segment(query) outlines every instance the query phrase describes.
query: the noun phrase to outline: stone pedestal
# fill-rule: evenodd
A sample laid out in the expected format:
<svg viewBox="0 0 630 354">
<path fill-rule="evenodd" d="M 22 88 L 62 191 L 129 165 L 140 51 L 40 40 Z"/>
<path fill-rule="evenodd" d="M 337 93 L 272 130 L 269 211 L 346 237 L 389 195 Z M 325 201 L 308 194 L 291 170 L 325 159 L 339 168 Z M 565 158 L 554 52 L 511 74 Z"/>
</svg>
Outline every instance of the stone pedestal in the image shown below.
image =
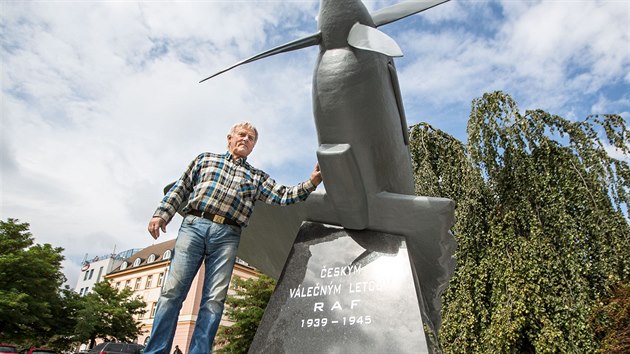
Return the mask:
<svg viewBox="0 0 630 354">
<path fill-rule="evenodd" d="M 369 231 L 353 231 L 311 222 L 306 222 L 301 226 L 275 291 L 270 301 L 249 352 L 254 353 L 429 353 L 439 352 L 430 330 L 425 335 L 421 311 L 423 305 L 417 282 L 404 237 Z"/>
</svg>

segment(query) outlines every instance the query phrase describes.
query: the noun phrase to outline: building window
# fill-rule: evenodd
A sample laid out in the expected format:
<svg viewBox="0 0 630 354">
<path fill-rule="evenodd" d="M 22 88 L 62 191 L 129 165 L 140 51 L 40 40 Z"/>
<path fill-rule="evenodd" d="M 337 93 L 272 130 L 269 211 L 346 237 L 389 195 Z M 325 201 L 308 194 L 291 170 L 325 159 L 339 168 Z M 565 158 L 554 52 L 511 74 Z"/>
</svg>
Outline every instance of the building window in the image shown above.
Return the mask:
<svg viewBox="0 0 630 354">
<path fill-rule="evenodd" d="M 150 314 L 150 318 L 154 318 L 155 316 L 156 308 L 157 303 L 155 302 L 153 302 L 151 308 Z"/>
<path fill-rule="evenodd" d="M 86 270 L 84 277 L 84 281 L 88 279 L 89 271 L 90 270 Z"/>
<path fill-rule="evenodd" d="M 126 280 L 125 285 L 126 288 L 129 288 L 130 286 L 130 280 L 128 280 L 130 279 Z"/>
<path fill-rule="evenodd" d="M 115 288 L 118 289 L 120 289 L 121 282 L 119 281 L 120 282 L 116 282 Z"/>
<path fill-rule="evenodd" d="M 125 270 L 127 268 L 128 264 L 125 260 L 121 265 L 120 268 L 120 270 Z"/>
<path fill-rule="evenodd" d="M 141 280 L 143 278 L 137 278 L 136 281 L 135 286 L 135 290 L 138 290 L 140 288 Z"/>
<path fill-rule="evenodd" d="M 149 288 L 152 287 L 152 280 L 153 276 L 152 275 L 148 275 L 147 278 L 145 286 L 145 288 Z"/>
<path fill-rule="evenodd" d="M 148 257 L 147 262 L 147 263 L 151 263 L 155 261 L 156 257 L 155 254 L 152 254 Z"/>
<path fill-rule="evenodd" d="M 172 252 L 171 250 L 166 250 L 163 255 L 163 260 L 167 260 L 171 258 Z"/>
<path fill-rule="evenodd" d="M 163 285 L 164 275 L 163 271 L 162 273 L 159 273 L 157 282 L 157 286 L 160 287 Z"/>
<path fill-rule="evenodd" d="M 141 262 L 141 258 L 136 258 L 133 264 L 134 268 L 135 267 L 139 266 Z"/>
<path fill-rule="evenodd" d="M 96 282 L 99 282 L 102 274 L 103 268 L 104 267 L 100 267 L 97 277 Z"/>
<path fill-rule="evenodd" d="M 94 270 L 95 269 L 92 269 L 90 270 L 89 279 L 92 279 L 93 274 Z"/>
</svg>

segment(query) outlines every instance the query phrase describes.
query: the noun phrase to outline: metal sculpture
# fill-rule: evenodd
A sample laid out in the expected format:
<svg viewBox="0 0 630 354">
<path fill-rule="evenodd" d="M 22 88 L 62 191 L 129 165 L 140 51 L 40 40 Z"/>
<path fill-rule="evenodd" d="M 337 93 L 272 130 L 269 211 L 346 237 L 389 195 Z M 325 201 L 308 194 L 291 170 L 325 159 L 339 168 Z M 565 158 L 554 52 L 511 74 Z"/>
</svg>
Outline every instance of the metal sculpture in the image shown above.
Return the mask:
<svg viewBox="0 0 630 354">
<path fill-rule="evenodd" d="M 301 222 L 307 220 L 342 226 L 352 230 L 366 229 L 404 235 L 413 258 L 416 274 L 419 279 L 426 324 L 437 332 L 440 324 L 440 296 L 453 272 L 455 263 L 452 257 L 456 244 L 449 230 L 453 223 L 454 202 L 448 199 L 415 196 L 412 170 L 408 144 L 407 125 L 396 71 L 392 57 L 401 56 L 402 52 L 394 40 L 375 28 L 414 14 L 440 4 L 449 0 L 417 1 L 400 3 L 370 14 L 360 1 L 322 0 L 319 15 L 319 32 L 259 54 L 229 67 L 201 81 L 202 82 L 240 65 L 273 55 L 315 45 L 321 46 L 313 80 L 313 107 L 319 143 L 317 154 L 327 192 L 314 192 L 306 202 L 283 208 L 258 203 L 249 226 L 243 232 L 239 257 L 274 277 L 279 276 Z"/>
</svg>

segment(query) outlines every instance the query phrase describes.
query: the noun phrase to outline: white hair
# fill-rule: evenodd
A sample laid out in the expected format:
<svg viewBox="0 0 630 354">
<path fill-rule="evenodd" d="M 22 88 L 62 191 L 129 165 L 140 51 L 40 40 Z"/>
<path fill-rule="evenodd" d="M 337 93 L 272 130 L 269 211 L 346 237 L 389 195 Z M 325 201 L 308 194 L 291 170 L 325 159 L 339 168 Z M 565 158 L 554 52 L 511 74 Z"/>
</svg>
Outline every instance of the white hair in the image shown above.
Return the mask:
<svg viewBox="0 0 630 354">
<path fill-rule="evenodd" d="M 237 128 L 242 127 L 249 129 L 253 131 L 255 135 L 254 142 L 257 142 L 258 136 L 258 132 L 256 128 L 252 123 L 245 121 L 243 122 L 237 123 L 233 125 L 229 131 L 228 136 L 232 136 Z M 229 142 L 228 144 L 228 149 L 229 147 Z"/>
</svg>

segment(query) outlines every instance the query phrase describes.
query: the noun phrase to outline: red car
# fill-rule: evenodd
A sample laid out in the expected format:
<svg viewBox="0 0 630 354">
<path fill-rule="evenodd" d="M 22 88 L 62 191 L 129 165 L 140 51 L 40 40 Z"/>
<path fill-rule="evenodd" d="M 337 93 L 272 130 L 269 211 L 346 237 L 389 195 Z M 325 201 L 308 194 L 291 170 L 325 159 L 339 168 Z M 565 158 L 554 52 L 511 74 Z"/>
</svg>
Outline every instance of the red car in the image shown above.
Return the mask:
<svg viewBox="0 0 630 354">
<path fill-rule="evenodd" d="M 17 349 L 16 346 L 7 344 L 0 344 L 0 354 L 13 354 L 17 353 Z"/>
<path fill-rule="evenodd" d="M 21 352 L 20 350 L 20 354 L 57 354 L 57 352 L 51 349 L 41 348 L 36 348 L 32 347 L 32 348 L 22 350 Z"/>
</svg>

